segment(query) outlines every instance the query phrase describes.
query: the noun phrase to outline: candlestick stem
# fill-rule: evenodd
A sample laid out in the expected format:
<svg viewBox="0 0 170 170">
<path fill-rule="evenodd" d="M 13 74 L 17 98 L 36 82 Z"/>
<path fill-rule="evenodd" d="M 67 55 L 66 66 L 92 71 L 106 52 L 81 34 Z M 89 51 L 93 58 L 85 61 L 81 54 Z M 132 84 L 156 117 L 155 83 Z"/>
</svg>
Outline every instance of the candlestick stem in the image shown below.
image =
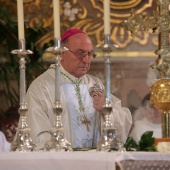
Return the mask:
<svg viewBox="0 0 170 170">
<path fill-rule="evenodd" d="M 55 78 L 56 76 L 55 83 L 55 92 L 56 90 L 55 96 L 56 94 L 55 98 L 55 101 L 60 103 L 60 85 L 61 87 L 60 78 L 60 55 L 61 51 L 59 50 L 60 48 L 60 39 L 56 39 L 54 40 L 55 46 L 56 48 L 54 49 L 55 61 Z"/>
<path fill-rule="evenodd" d="M 105 50 L 105 71 L 106 83 L 105 87 L 106 85 L 106 103 L 110 103 L 110 92 L 111 94 L 110 89 L 110 55 L 109 57 L 110 50 L 106 51 L 108 50 Z M 108 46 L 109 46 L 110 41 L 110 37 L 109 34 L 106 34 L 105 37 L 105 45 Z"/>
</svg>

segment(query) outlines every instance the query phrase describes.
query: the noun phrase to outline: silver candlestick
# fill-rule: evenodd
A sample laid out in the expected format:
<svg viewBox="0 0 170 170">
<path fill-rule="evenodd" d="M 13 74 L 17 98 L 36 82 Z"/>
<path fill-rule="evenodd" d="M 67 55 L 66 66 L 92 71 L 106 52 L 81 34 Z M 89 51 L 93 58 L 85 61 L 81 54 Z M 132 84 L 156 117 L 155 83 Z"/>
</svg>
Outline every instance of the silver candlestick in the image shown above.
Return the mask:
<svg viewBox="0 0 170 170">
<path fill-rule="evenodd" d="M 20 152 L 28 151 L 32 151 L 35 149 L 35 145 L 30 137 L 30 129 L 26 123 L 26 112 L 28 111 L 26 101 L 26 90 L 25 71 L 25 66 L 26 60 L 24 59 L 28 56 L 27 55 L 34 53 L 33 52 L 29 50 L 25 50 L 25 40 L 23 39 L 21 40 L 19 40 L 19 50 L 14 50 L 10 53 L 15 54 L 17 54 L 20 60 L 19 59 L 20 69 L 20 106 L 19 111 L 20 117 L 17 129 L 16 136 L 14 140 L 11 145 L 11 151 L 22 151 Z"/>
<path fill-rule="evenodd" d="M 60 56 L 62 52 L 67 50 L 68 49 L 64 47 L 60 47 L 60 39 L 56 39 L 55 41 L 55 45 L 54 47 L 50 47 L 45 51 L 48 52 L 49 52 L 53 54 L 55 59 L 55 99 L 54 108 L 54 112 L 56 116 L 56 119 L 54 124 L 50 131 L 51 137 L 51 139 L 45 143 L 44 148 L 45 151 L 52 151 L 52 150 L 56 151 L 60 151 L 64 150 L 66 151 L 70 151 L 72 150 L 71 145 L 65 138 L 64 140 L 64 128 L 61 121 L 61 115 L 63 108 L 62 110 L 60 99 L 60 89 L 61 85 L 60 80 Z"/>
<path fill-rule="evenodd" d="M 103 113 L 102 111 L 103 120 L 104 120 L 102 125 L 101 126 L 101 139 L 99 143 L 97 145 L 97 150 L 100 151 L 107 151 L 110 149 L 120 150 L 118 141 L 116 138 L 115 128 L 111 122 L 111 114 L 112 110 L 111 101 L 110 82 L 110 58 L 109 54 L 112 50 L 112 44 L 110 44 L 110 36 L 111 35 L 107 34 L 105 36 L 105 43 L 102 47 L 102 51 L 104 52 L 105 62 L 105 74 L 106 82 L 105 80 L 106 92 L 106 96 L 105 103 L 103 107 Z"/>
</svg>

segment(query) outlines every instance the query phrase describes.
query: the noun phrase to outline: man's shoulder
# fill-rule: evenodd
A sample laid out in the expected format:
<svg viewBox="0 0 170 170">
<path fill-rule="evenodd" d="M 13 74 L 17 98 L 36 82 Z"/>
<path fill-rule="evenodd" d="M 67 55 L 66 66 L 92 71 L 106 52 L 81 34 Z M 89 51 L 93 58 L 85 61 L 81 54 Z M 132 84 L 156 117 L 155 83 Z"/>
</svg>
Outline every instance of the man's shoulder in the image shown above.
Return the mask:
<svg viewBox="0 0 170 170">
<path fill-rule="evenodd" d="M 41 85 L 39 84 L 43 85 L 41 84 L 46 84 L 46 82 L 47 82 L 51 83 L 49 82 L 54 81 L 54 76 L 51 74 L 49 69 L 47 70 L 43 73 L 38 76 L 38 77 L 33 80 L 30 86 Z"/>
</svg>

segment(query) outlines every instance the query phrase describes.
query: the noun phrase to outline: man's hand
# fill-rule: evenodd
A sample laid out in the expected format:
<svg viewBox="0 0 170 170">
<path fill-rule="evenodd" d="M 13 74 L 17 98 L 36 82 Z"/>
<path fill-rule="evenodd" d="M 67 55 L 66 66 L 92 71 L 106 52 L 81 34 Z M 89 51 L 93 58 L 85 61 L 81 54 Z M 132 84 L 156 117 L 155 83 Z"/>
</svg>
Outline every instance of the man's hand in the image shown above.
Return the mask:
<svg viewBox="0 0 170 170">
<path fill-rule="evenodd" d="M 92 91 L 94 92 L 90 93 L 90 95 L 93 99 L 93 107 L 97 110 L 102 113 L 103 107 L 103 106 L 105 103 L 105 94 L 99 91 L 94 91 L 96 92 Z"/>
</svg>

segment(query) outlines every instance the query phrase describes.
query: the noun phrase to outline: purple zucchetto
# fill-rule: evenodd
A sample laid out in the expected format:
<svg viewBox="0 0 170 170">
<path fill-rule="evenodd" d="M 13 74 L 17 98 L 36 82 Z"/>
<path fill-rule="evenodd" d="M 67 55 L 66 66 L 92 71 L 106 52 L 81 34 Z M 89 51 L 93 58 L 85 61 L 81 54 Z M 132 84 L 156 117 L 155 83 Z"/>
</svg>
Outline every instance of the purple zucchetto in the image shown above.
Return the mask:
<svg viewBox="0 0 170 170">
<path fill-rule="evenodd" d="M 68 30 L 62 35 L 61 39 L 61 43 L 67 38 L 73 35 L 80 33 L 84 33 L 82 30 L 74 28 L 72 28 Z"/>
</svg>

